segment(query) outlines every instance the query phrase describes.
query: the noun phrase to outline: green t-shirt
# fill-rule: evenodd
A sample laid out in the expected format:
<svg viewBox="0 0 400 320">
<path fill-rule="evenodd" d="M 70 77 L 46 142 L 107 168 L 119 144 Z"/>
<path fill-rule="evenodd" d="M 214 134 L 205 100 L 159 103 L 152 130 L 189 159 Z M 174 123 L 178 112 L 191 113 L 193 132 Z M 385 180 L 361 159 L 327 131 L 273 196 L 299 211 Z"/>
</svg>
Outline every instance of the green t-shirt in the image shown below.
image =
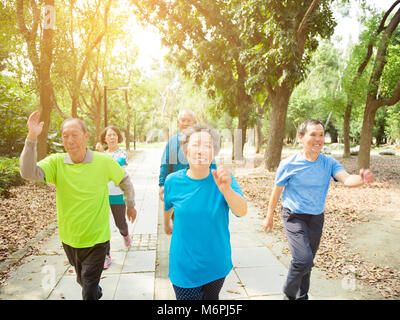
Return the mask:
<svg viewBox="0 0 400 320">
<path fill-rule="evenodd" d="M 64 243 L 75 248 L 82 248 L 91 247 L 97 244 L 110 240 L 109 213 L 108 182 L 113 181 L 115 185 L 119 185 L 124 176 L 124 171 L 118 163 L 109 155 L 97 152 L 93 152 L 89 150 L 93 155 L 93 159 L 88 162 L 83 162 L 75 164 L 69 164 L 65 159 L 67 154 L 61 153 L 52 155 L 42 160 L 38 164 L 45 173 L 45 180 L 49 183 L 53 183 L 56 187 L 56 196 L 58 227 L 60 240 Z"/>
</svg>

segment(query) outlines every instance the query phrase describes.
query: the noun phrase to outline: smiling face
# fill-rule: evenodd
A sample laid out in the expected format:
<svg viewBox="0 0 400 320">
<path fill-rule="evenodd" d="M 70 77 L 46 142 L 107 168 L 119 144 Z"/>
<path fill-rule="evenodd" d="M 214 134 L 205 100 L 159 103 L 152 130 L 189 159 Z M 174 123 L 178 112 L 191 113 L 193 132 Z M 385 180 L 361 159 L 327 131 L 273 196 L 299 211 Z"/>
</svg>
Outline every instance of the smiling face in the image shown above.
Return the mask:
<svg viewBox="0 0 400 320">
<path fill-rule="evenodd" d="M 325 139 L 325 132 L 323 127 L 319 124 L 311 124 L 309 125 L 308 125 L 304 134 L 305 135 L 299 135 L 299 139 L 303 146 L 303 150 L 307 153 L 320 153 L 324 145 Z"/>
<path fill-rule="evenodd" d="M 62 132 L 62 139 L 65 150 L 70 155 L 71 159 L 75 159 L 85 155 L 86 153 L 86 146 L 88 138 L 88 134 L 84 132 L 80 124 L 76 121 L 69 121 L 63 125 Z"/>
<path fill-rule="evenodd" d="M 208 168 L 212 162 L 213 156 L 213 143 L 212 136 L 207 132 L 202 131 L 200 132 L 196 132 L 191 135 L 187 147 L 187 152 L 186 156 L 188 161 L 191 168 Z"/>
</svg>

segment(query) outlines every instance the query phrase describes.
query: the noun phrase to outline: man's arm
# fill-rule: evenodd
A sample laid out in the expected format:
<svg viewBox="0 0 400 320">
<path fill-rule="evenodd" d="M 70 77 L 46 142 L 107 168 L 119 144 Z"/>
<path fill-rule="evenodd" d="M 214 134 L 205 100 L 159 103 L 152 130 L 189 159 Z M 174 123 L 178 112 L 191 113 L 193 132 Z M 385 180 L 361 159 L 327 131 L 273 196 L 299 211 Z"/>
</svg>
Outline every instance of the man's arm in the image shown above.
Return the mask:
<svg viewBox="0 0 400 320">
<path fill-rule="evenodd" d="M 262 228 L 263 226 L 264 231 L 271 231 L 273 227 L 273 217 L 275 209 L 280 198 L 285 187 L 283 186 L 279 186 L 275 185 L 271 193 L 270 197 L 266 216 L 262 223 Z"/>
<path fill-rule="evenodd" d="M 159 179 L 159 186 L 162 187 L 164 186 L 165 180 L 167 176 L 170 172 L 169 157 L 169 142 L 168 142 L 164 150 L 161 160 L 160 170 Z"/>
<path fill-rule="evenodd" d="M 349 187 L 358 187 L 364 184 L 364 183 L 368 184 L 373 182 L 374 181 L 373 174 L 369 169 L 361 169 L 360 171 L 360 175 L 354 175 L 356 174 L 351 175 L 344 170 L 342 170 L 336 173 L 334 177 L 337 180 L 344 184 L 344 186 Z"/>
<path fill-rule="evenodd" d="M 37 166 L 36 161 L 36 142 L 31 142 L 33 141 L 26 140 L 23 150 L 20 157 L 20 173 L 23 179 L 31 180 L 41 182 L 45 182 L 45 173 L 41 167 Z"/>
<path fill-rule="evenodd" d="M 41 182 L 45 182 L 45 174 L 42 168 L 36 165 L 36 152 L 37 136 L 41 133 L 43 126 L 43 122 L 39 122 L 39 118 L 40 114 L 39 111 L 34 111 L 30 116 L 27 122 L 28 131 L 28 135 L 25 141 L 24 147 L 20 157 L 20 173 L 23 178 L 28 180 L 32 180 Z"/>
<path fill-rule="evenodd" d="M 169 154 L 169 142 L 168 142 L 164 150 L 161 160 L 160 170 L 159 179 L 159 196 L 161 201 L 163 201 L 164 193 L 164 186 L 165 180 L 169 173 L 170 173 Z"/>
</svg>

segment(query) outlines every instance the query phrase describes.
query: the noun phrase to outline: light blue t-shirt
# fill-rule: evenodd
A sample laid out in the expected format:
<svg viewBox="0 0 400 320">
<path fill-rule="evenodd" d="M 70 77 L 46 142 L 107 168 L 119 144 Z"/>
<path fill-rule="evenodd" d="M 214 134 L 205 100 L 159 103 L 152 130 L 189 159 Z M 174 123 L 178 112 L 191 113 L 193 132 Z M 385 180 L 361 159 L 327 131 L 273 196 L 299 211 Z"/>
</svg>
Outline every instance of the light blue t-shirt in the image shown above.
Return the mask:
<svg viewBox="0 0 400 320">
<path fill-rule="evenodd" d="M 168 175 L 164 187 L 164 194 L 165 212 L 174 207 L 174 219 L 169 258 L 169 276 L 173 285 L 184 288 L 195 288 L 227 276 L 232 268 L 229 222 L 229 206 L 216 184 L 210 170 L 209 176 L 203 179 L 193 179 L 186 175 L 187 168 Z M 242 192 L 236 180 L 231 174 L 232 179 L 231 186 L 233 190 L 243 196 Z"/>
<path fill-rule="evenodd" d="M 304 158 L 300 151 L 292 156 L 282 160 L 277 170 L 275 181 L 276 185 L 285 187 L 282 197 L 282 206 L 289 209 L 294 213 L 309 214 L 317 215 L 323 213 L 325 206 L 325 202 L 330 183 L 331 177 L 336 181 L 334 175 L 338 172 L 344 169 L 337 160 L 329 156 L 320 153 L 316 161 L 312 162 Z"/>
</svg>

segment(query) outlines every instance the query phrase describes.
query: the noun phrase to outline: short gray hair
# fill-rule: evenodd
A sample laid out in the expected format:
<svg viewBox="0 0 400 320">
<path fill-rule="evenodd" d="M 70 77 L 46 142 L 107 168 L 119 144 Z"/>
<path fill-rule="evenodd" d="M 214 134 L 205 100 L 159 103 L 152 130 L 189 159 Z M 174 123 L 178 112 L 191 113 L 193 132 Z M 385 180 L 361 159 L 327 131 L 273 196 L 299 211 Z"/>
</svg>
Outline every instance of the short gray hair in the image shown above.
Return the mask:
<svg viewBox="0 0 400 320">
<path fill-rule="evenodd" d="M 195 112 L 189 109 L 183 109 L 185 110 L 181 110 L 179 111 L 177 119 L 179 120 L 181 116 L 182 116 L 187 113 L 188 114 L 192 115 L 193 119 L 196 120 L 196 116 Z"/>
<path fill-rule="evenodd" d="M 73 121 L 77 122 L 80 126 L 83 132 L 84 133 L 88 132 L 87 131 L 85 123 L 82 119 L 76 118 L 69 118 L 65 120 L 64 120 L 61 125 L 60 130 L 62 134 L 64 125 L 68 123 Z"/>
<path fill-rule="evenodd" d="M 321 125 L 323 128 L 325 134 L 325 127 L 323 123 L 318 120 L 312 119 L 311 119 L 304 121 L 299 127 L 298 131 L 298 135 L 304 136 L 307 130 L 307 127 L 310 125 Z"/>
<path fill-rule="evenodd" d="M 180 145 L 185 155 L 186 156 L 188 143 L 192 134 L 199 132 L 207 132 L 212 138 L 213 145 L 214 157 L 219 153 L 220 147 L 220 136 L 217 130 L 208 125 L 204 124 L 197 124 L 188 128 L 183 131 L 179 141 L 180 141 Z"/>
</svg>

